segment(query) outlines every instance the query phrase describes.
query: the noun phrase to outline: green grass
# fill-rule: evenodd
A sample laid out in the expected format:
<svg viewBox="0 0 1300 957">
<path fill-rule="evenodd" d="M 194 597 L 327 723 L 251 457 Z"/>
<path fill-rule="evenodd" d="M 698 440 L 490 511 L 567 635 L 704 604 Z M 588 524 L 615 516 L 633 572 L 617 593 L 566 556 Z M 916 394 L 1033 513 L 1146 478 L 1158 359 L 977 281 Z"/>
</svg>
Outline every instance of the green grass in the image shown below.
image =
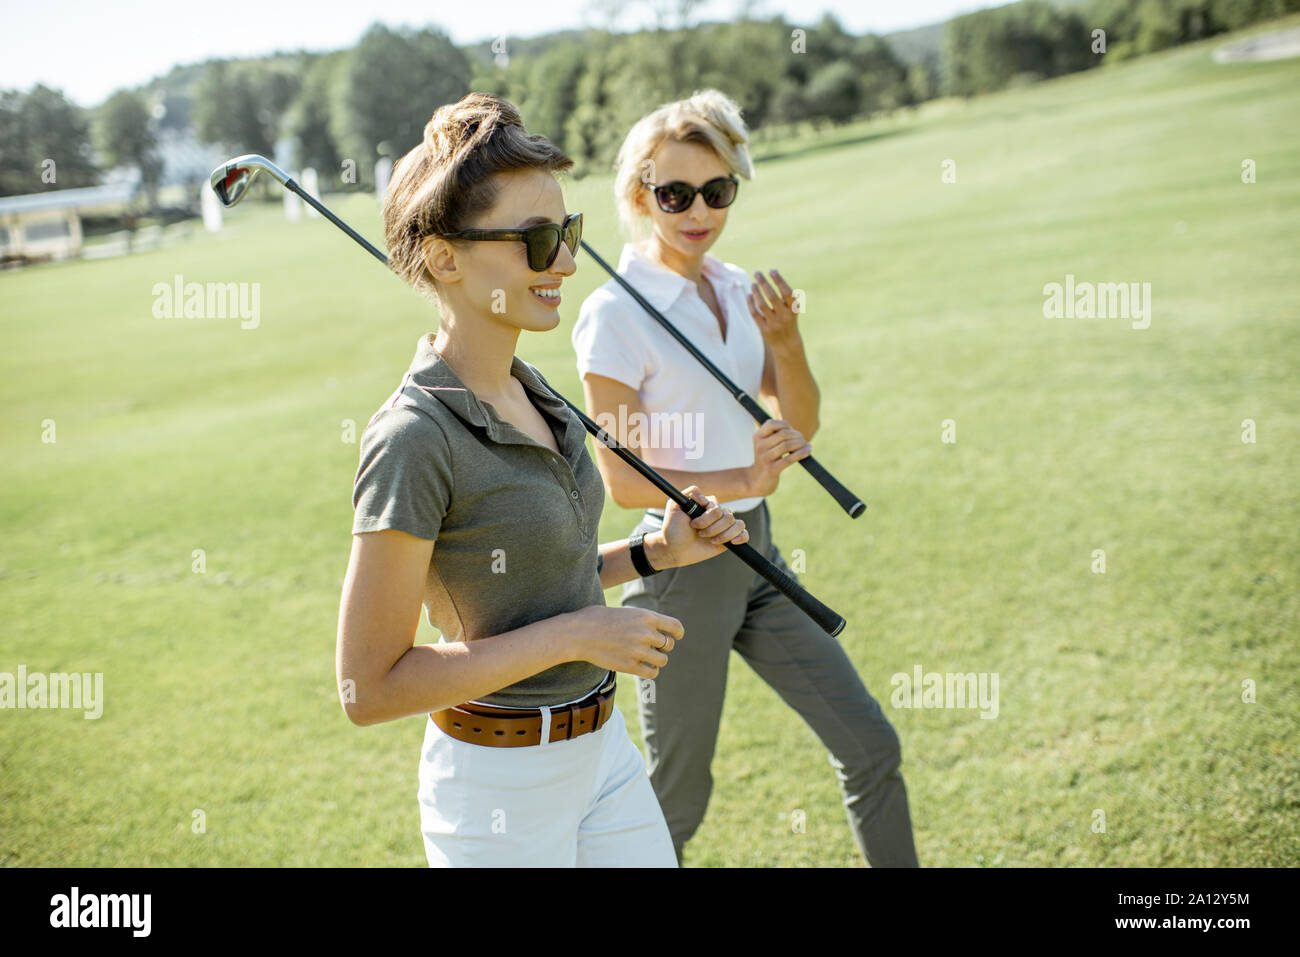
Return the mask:
<svg viewBox="0 0 1300 957">
<path fill-rule="evenodd" d="M 919 854 L 925 866 L 1103 865 L 1107 866 L 1300 864 L 1297 642 L 1297 403 L 1300 60 L 1216 66 L 1202 44 L 964 104 L 950 104 L 784 146 L 770 144 L 715 253 L 751 270 L 777 267 L 808 295 L 803 331 L 824 398 L 816 455 L 871 506 L 853 523 L 801 473 L 791 473 L 772 500 L 778 544 L 807 551 L 806 585 L 850 620 L 842 642 L 899 730 Z M 226 233 L 136 257 L 37 268 L 0 276 L 4 412 L 0 422 L 0 671 L 103 671 L 106 702 L 100 721 L 58 711 L 0 711 L 0 863 L 11 865 L 424 865 L 414 788 L 422 719 L 356 729 L 338 707 L 332 670 L 337 604 L 348 553 L 357 446 L 340 440 L 345 419 L 360 429 L 404 373 L 418 338 L 437 324 L 432 309 L 323 222 L 285 223 L 277 206 L 246 205 L 228 216 Z M 858 862 L 823 748 L 739 660 L 731 670 L 708 818 L 687 851 L 690 865 L 853 865 Z M 1148 330 L 1121 320 L 1045 320 L 1042 287 L 1070 273 L 1081 281 L 1150 281 L 1155 309 Z M 261 327 L 242 331 L 236 319 L 154 319 L 152 286 L 179 273 L 187 280 L 261 283 Z M 924 670 L 1000 674 L 1000 714 L 890 708 L 890 675 Z M 560 330 L 522 338 L 520 352 L 569 395 L 580 395 L 568 335 L 580 300 L 606 277 L 588 261 L 570 283 Z M 619 254 L 609 178 L 567 183 L 568 208 L 586 211 L 589 241 L 608 260 Z M 351 196 L 337 212 L 378 241 L 374 202 Z M 601 524 L 605 539 L 625 536 L 635 517 L 610 505 Z M 1240 183 L 1244 158 L 1256 160 L 1258 183 Z M 1106 550 L 1107 573 L 1091 573 L 1092 550 Z M 940 442 L 942 420 L 956 421 L 957 443 Z M 635 703 L 625 689 L 621 704 L 636 737 Z M 1257 422 L 1258 442 L 1242 444 L 1244 418 Z M 206 550 L 206 574 L 191 572 L 194 549 Z M 44 419 L 55 420 L 57 443 L 41 442 Z M 956 162 L 956 184 L 939 179 L 946 159 Z M 206 813 L 206 834 L 191 831 L 194 810 Z M 1255 682 L 1257 703 L 1242 703 L 1244 680 Z M 807 814 L 804 834 L 789 827 L 795 809 Z"/>
</svg>

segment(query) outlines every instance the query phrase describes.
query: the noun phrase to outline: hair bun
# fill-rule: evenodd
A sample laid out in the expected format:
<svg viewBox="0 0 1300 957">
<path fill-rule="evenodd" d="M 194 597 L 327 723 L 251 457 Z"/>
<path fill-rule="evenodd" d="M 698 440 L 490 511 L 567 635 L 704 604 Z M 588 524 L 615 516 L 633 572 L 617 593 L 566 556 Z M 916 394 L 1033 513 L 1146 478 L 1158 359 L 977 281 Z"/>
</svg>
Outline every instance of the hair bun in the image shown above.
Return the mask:
<svg viewBox="0 0 1300 957">
<path fill-rule="evenodd" d="M 458 102 L 445 105 L 436 110 L 425 127 L 423 140 L 425 148 L 433 158 L 449 158 L 469 150 L 488 138 L 500 127 L 517 126 L 523 128 L 521 116 L 512 103 L 492 94 L 471 93 Z"/>
</svg>

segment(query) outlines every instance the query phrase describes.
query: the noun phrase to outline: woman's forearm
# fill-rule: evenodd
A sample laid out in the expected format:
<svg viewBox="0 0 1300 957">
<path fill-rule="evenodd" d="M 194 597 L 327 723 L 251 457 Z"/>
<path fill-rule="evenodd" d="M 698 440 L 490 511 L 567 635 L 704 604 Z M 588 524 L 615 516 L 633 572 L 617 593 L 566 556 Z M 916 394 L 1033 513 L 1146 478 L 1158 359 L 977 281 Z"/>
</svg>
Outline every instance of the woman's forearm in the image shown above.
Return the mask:
<svg viewBox="0 0 1300 957">
<path fill-rule="evenodd" d="M 642 576 L 631 560 L 629 540 L 625 539 L 615 542 L 605 543 L 599 546 L 602 561 L 599 575 L 602 588 L 607 589 Z M 646 559 L 655 570 L 663 570 L 671 566 L 672 560 L 669 554 L 667 542 L 661 531 L 646 533 L 643 542 Z"/>
<path fill-rule="evenodd" d="M 571 630 L 565 624 L 566 615 L 559 615 L 498 635 L 469 642 L 454 642 L 431 645 L 418 645 L 406 650 L 384 677 L 369 687 L 356 687 L 356 700 L 348 710 L 349 717 L 358 725 L 370 725 L 418 714 L 437 711 L 488 695 L 574 658 L 570 644 Z"/>
<path fill-rule="evenodd" d="M 597 461 L 611 497 L 622 508 L 665 508 L 667 497 L 644 478 L 606 449 L 597 446 Z M 681 490 L 695 484 L 721 503 L 753 496 L 751 472 L 747 467 L 708 471 L 688 471 L 655 467 L 656 471 L 675 487 Z"/>
<path fill-rule="evenodd" d="M 819 425 L 820 392 L 813 377 L 801 339 L 796 334 L 789 341 L 772 347 L 772 367 L 778 410 L 777 416 L 799 431 L 806 439 L 811 440 Z"/>
</svg>

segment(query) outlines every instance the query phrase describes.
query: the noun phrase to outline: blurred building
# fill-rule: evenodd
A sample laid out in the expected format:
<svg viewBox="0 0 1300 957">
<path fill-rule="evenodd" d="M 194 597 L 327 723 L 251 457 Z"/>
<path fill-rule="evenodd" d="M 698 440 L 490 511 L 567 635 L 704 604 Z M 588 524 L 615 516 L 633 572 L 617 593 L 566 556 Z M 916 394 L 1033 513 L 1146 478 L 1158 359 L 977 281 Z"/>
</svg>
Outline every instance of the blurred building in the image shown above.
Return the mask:
<svg viewBox="0 0 1300 957">
<path fill-rule="evenodd" d="M 38 193 L 0 198 L 0 261 L 44 259 L 64 259 L 80 255 L 82 248 L 81 216 L 86 214 L 119 212 L 138 192 L 139 184 L 131 180 L 92 187 L 55 190 Z"/>
</svg>

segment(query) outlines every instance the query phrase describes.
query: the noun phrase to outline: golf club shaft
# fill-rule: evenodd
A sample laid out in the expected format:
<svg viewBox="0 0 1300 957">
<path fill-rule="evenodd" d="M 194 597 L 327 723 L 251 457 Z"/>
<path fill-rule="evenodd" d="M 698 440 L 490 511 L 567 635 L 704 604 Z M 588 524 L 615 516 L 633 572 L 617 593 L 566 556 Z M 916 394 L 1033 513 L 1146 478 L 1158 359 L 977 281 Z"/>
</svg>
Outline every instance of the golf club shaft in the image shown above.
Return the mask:
<svg viewBox="0 0 1300 957">
<path fill-rule="evenodd" d="M 726 547 L 787 597 L 830 635 L 835 636 L 845 627 L 846 620 L 814 597 L 795 580 L 747 544 L 727 543 Z M 547 384 L 547 389 L 577 415 L 587 430 L 678 505 L 692 519 L 704 511 L 703 506 L 684 495 L 658 473 L 602 429 L 575 406 Z M 383 264 L 388 265 L 388 257 L 367 241 L 287 176 L 280 182 L 304 199 Z"/>
<path fill-rule="evenodd" d="M 635 301 L 716 378 L 760 425 L 771 418 L 770 414 L 705 356 L 696 346 L 603 259 L 583 240 L 581 245 L 597 263 L 631 295 Z M 823 467 L 813 456 L 809 455 L 798 462 L 837 502 L 853 518 L 857 518 L 865 511 L 866 505 Z"/>
<path fill-rule="evenodd" d="M 320 202 L 291 178 L 286 178 L 284 182 L 285 186 L 303 199 L 368 251 L 381 262 L 387 265 L 388 260 L 385 254 L 379 250 L 334 214 Z"/>
</svg>

